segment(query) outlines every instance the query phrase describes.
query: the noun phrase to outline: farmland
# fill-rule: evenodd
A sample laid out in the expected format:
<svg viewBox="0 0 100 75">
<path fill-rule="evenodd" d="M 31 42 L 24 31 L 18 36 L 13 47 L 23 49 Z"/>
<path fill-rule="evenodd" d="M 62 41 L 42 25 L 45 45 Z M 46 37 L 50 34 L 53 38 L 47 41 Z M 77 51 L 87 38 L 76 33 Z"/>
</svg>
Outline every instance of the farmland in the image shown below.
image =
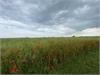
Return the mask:
<svg viewBox="0 0 100 75">
<path fill-rule="evenodd" d="M 0 44 L 1 50 L 0 48 L 1 55 L 0 53 L 1 59 L 1 73 L 4 74 L 98 74 L 99 72 L 99 37 L 64 37 L 61 37 L 57 38 L 14 38 L 4 39 L 0 39 Z"/>
</svg>

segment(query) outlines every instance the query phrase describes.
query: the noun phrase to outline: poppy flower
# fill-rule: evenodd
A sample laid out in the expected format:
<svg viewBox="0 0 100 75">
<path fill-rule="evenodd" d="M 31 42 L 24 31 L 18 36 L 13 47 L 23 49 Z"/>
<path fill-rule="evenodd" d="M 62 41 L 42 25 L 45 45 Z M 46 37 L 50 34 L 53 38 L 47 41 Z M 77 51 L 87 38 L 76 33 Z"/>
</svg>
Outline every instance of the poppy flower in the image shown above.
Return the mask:
<svg viewBox="0 0 100 75">
<path fill-rule="evenodd" d="M 16 65 L 10 67 L 10 72 L 12 73 L 16 73 L 18 70 Z"/>
</svg>

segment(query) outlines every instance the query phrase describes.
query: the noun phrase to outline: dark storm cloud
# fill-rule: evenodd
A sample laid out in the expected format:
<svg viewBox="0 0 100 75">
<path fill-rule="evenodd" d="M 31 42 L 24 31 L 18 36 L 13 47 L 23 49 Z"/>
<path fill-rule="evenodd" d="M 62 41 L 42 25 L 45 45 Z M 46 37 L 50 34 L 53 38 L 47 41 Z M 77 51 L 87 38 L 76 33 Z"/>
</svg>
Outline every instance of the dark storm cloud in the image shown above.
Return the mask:
<svg viewBox="0 0 100 75">
<path fill-rule="evenodd" d="M 99 0 L 98 1 L 88 0 L 90 1 L 86 0 L 88 1 L 82 0 L 84 1 L 80 0 L 57 0 L 59 1 L 55 3 L 50 6 L 47 6 L 46 9 L 40 12 L 39 12 L 38 16 L 40 16 L 36 18 L 36 21 L 39 23 L 46 25 L 54 25 L 55 23 L 60 24 L 62 24 L 66 22 L 67 24 L 67 20 L 71 19 L 69 18 L 73 18 L 77 21 L 73 22 L 75 21 L 72 21 L 72 24 L 68 25 L 67 26 L 77 29 L 83 29 L 89 27 L 99 27 L 100 25 L 99 26 L 100 22 L 99 24 L 100 15 L 99 17 L 100 9 L 99 11 L 100 5 Z M 62 11 L 66 11 L 67 10 L 68 12 L 57 15 L 59 16 L 55 19 L 54 20 L 54 16 L 56 16 L 56 14 Z M 77 12 L 77 14 L 74 13 L 75 9 Z M 81 23 L 83 24 L 80 24 Z"/>
<path fill-rule="evenodd" d="M 100 0 L 0 0 L 0 24 L 1 28 L 0 29 L 4 29 L 11 27 L 17 29 L 15 32 L 19 31 L 18 30 L 18 29 L 22 29 L 24 31 L 30 31 L 31 33 L 35 32 L 41 34 L 46 33 L 46 35 L 50 33 L 51 32 L 56 35 L 60 34 L 61 35 L 67 35 L 72 34 L 80 30 L 80 31 L 84 30 L 88 28 L 94 28 L 100 27 L 100 8 Z M 12 30 L 10 29 L 9 29 L 7 30 Z"/>
<path fill-rule="evenodd" d="M 79 6 L 80 5 L 81 5 L 79 0 L 77 1 L 79 2 L 75 2 L 75 0 L 71 1 L 73 0 L 56 0 L 59 1 L 55 3 L 48 7 L 43 11 L 41 11 L 39 15 L 41 17 L 36 21 L 40 21 L 38 22 L 43 23 L 41 22 L 46 23 L 53 19 L 56 13 L 57 13 L 64 10 L 68 10 L 69 12 L 70 14 L 66 13 L 68 14 L 65 14 L 65 16 L 61 16 L 67 18 L 71 16 L 72 14 L 70 12 L 72 12 L 72 10 Z"/>
</svg>

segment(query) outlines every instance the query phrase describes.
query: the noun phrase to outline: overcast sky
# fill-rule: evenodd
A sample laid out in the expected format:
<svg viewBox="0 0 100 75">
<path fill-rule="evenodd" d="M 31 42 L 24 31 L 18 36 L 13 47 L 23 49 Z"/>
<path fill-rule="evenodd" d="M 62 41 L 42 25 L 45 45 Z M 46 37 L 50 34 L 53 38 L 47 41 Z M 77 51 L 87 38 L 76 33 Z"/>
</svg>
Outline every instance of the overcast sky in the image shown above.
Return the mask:
<svg viewBox="0 0 100 75">
<path fill-rule="evenodd" d="M 0 35 L 1 39 L 3 37 L 7 38 L 8 37 L 31 37 L 50 36 L 68 36 L 72 35 L 83 36 L 83 35 L 90 36 L 95 36 L 99 35 L 100 37 L 100 0 L 0 0 Z"/>
</svg>

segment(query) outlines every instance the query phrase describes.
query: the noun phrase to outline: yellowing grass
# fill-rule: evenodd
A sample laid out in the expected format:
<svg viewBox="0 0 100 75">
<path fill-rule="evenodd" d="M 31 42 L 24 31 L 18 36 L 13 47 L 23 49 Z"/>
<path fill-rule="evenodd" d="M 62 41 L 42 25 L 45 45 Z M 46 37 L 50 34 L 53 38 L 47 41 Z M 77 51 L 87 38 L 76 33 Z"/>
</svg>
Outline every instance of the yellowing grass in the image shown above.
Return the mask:
<svg viewBox="0 0 100 75">
<path fill-rule="evenodd" d="M 98 38 L 41 38 L 39 39 L 1 39 L 2 43 L 1 44 L 1 73 L 4 74 L 9 74 L 13 73 L 20 74 L 32 74 L 43 73 L 41 74 L 48 73 L 58 73 L 60 72 L 61 74 L 66 73 L 98 73 L 98 67 L 97 67 L 99 63 L 98 56 L 99 46 L 99 42 Z M 75 64 L 78 61 L 80 62 L 79 66 L 83 65 L 86 61 L 87 63 L 86 59 L 82 60 L 80 59 L 88 55 L 91 54 L 88 58 L 88 60 L 92 61 L 95 60 L 96 64 L 95 63 L 91 64 L 90 62 L 86 65 L 80 68 L 80 69 L 76 67 L 75 66 L 74 62 Z M 94 66 L 89 69 L 88 69 L 88 65 Z M 96 56 L 95 58 L 90 60 L 89 58 L 92 58 L 92 56 Z M 63 67 L 63 72 L 61 68 L 61 67 Z M 72 68 L 71 65 L 74 65 Z M 77 61 L 73 61 L 73 60 L 77 60 Z M 67 62 L 71 61 L 70 62 L 70 63 Z M 69 64 L 70 66 L 67 65 Z M 94 55 L 93 53 L 94 51 Z M 83 56 L 81 56 L 82 54 Z M 73 68 L 77 68 L 75 69 Z M 84 70 L 85 68 L 86 70 Z M 88 71 L 86 71 L 87 69 Z M 72 70 L 69 70 L 70 69 Z M 92 70 L 94 71 L 91 71 Z"/>
</svg>

